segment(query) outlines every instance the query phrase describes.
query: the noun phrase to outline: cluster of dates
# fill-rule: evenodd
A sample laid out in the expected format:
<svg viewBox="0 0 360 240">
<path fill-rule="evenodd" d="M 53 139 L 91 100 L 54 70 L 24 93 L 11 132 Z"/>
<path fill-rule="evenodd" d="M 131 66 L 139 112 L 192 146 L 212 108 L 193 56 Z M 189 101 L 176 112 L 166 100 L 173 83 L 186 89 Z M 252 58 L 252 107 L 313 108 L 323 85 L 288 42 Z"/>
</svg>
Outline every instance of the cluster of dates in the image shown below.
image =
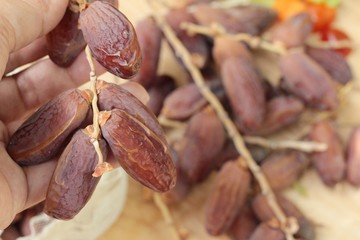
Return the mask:
<svg viewBox="0 0 360 240">
<path fill-rule="evenodd" d="M 88 90 L 71 89 L 59 95 L 42 106 L 25 121 L 10 138 L 7 148 L 10 156 L 21 166 L 28 166 L 42 163 L 58 157 L 57 165 L 49 185 L 44 205 L 44 212 L 52 217 L 65 220 L 72 219 L 84 206 L 90 198 L 100 179 L 106 160 L 110 154 L 128 174 L 144 185 L 156 191 L 166 192 L 174 186 L 176 179 L 176 171 L 164 133 L 154 114 L 137 98 L 121 86 L 100 80 L 96 80 L 95 92 Z M 48 43 L 51 60 L 63 67 L 70 64 L 80 52 L 88 44 L 94 58 L 109 71 L 119 76 L 130 78 L 137 72 L 141 62 L 141 53 L 134 29 L 128 19 L 114 6 L 106 1 L 96 1 L 89 3 L 78 1 L 79 12 L 73 12 L 74 6 L 71 1 L 63 20 L 59 24 L 48 36 Z M 94 114 L 98 115 L 100 134 L 96 134 L 93 124 Z M 91 104 L 95 93 L 98 99 L 97 104 L 99 112 L 95 112 Z"/>
<path fill-rule="evenodd" d="M 276 13 L 270 9 L 251 5 L 228 8 L 217 8 L 205 1 L 189 1 L 191 8 L 187 5 L 169 10 L 165 17 L 167 22 L 190 54 L 193 62 L 202 72 L 207 86 L 222 103 L 239 130 L 245 136 L 269 136 L 297 123 L 308 109 L 320 111 L 335 111 L 341 103 L 337 91 L 352 79 L 352 72 L 344 56 L 331 49 L 317 48 L 307 45 L 306 41 L 312 31 L 312 22 L 308 13 L 301 13 L 281 23 L 275 23 Z M 162 32 L 152 17 L 147 17 L 138 23 L 136 30 L 143 54 L 143 65 L 134 80 L 142 84 L 149 92 L 151 104 L 148 105 L 160 119 L 172 120 L 185 126 L 182 132 L 176 130 L 177 136 L 171 142 L 178 175 L 175 188 L 163 194 L 164 199 L 170 203 L 181 202 L 195 185 L 205 180 L 213 171 L 218 171 L 213 187 L 206 206 L 205 226 L 209 234 L 216 235 L 227 233 L 233 239 L 286 239 L 266 198 L 259 190 L 246 164 L 241 164 L 241 158 L 215 111 L 203 97 L 199 89 L 189 76 L 189 82 L 175 88 L 170 78 L 157 75 L 157 67 L 160 53 Z M 346 178 L 351 184 L 360 185 L 356 144 L 360 131 L 356 130 L 350 140 L 347 157 L 341 141 L 331 120 L 325 119 L 313 123 L 310 132 L 304 139 L 327 144 L 327 149 L 321 152 L 305 153 L 298 150 L 271 150 L 252 145 L 248 147 L 272 189 L 276 192 L 277 201 L 288 217 L 297 219 L 299 229 L 295 236 L 304 239 L 315 239 L 315 229 L 310 220 L 292 203 L 281 195 L 281 191 L 293 185 L 310 165 L 314 166 L 324 183 L 330 187 Z M 285 51 L 278 56 L 278 68 L 282 74 L 277 86 L 270 84 L 258 69 L 251 45 L 246 42 L 237 41 L 226 35 L 211 37 L 190 33 L 184 29 L 184 23 L 191 23 L 211 28 L 217 23 L 228 34 L 245 33 L 258 39 L 282 46 Z"/>
</svg>

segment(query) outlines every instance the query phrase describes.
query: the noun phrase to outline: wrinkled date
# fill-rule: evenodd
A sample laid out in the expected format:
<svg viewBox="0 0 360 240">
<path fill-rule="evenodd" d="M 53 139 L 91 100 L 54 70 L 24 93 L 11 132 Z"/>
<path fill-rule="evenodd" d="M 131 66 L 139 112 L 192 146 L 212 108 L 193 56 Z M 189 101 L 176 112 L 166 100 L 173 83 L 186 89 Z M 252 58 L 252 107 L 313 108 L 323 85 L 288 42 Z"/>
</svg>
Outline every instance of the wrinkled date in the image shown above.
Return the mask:
<svg viewBox="0 0 360 240">
<path fill-rule="evenodd" d="M 137 37 L 141 50 L 142 59 L 142 63 L 138 73 L 132 80 L 138 82 L 146 88 L 150 87 L 155 79 L 158 66 L 161 45 L 162 35 L 161 31 L 155 22 L 154 17 L 148 17 L 138 22 L 135 29 L 136 31 Z"/>
<path fill-rule="evenodd" d="M 255 129 L 253 133 L 250 131 L 246 134 L 260 135 L 264 135 L 273 133 L 288 126 L 292 124 L 298 120 L 305 109 L 304 104 L 298 99 L 292 96 L 277 96 L 270 100 L 266 104 L 266 112 L 263 123 L 258 127 L 260 128 Z"/>
<path fill-rule="evenodd" d="M 325 49 L 309 47 L 306 49 L 306 53 L 320 65 L 329 73 L 334 80 L 343 85 L 349 82 L 353 77 L 351 69 L 348 63 L 344 57 L 339 53 L 333 50 L 329 49 Z"/>
<path fill-rule="evenodd" d="M 190 120 L 185 131 L 185 134 L 182 140 L 179 152 L 180 162 L 180 168 L 188 177 L 191 182 L 198 182 L 204 180 L 215 166 L 214 157 L 221 151 L 225 141 L 225 131 L 218 117 L 213 109 L 209 107 L 194 115 Z"/>
<path fill-rule="evenodd" d="M 98 95 L 98 106 L 101 111 L 108 111 L 114 109 L 118 109 L 122 110 L 133 117 L 140 121 L 145 125 L 155 132 L 158 137 L 164 142 L 166 142 L 164 133 L 154 114 L 138 99 L 128 91 L 120 86 L 113 83 L 108 83 L 104 81 L 98 80 L 96 84 Z"/>
<path fill-rule="evenodd" d="M 85 39 L 88 44 L 95 59 L 110 72 L 117 76 L 124 78 L 130 78 L 135 75 L 139 69 L 141 64 L 141 51 L 134 28 L 128 19 L 118 9 L 107 3 L 98 1 L 94 1 L 96 2 L 89 4 L 87 8 L 80 13 L 79 23 Z"/>
<path fill-rule="evenodd" d="M 291 186 L 300 176 L 304 171 L 310 162 L 307 156 L 301 152 L 296 151 L 287 151 L 275 152 L 265 159 L 262 165 L 261 164 L 261 169 L 266 177 L 272 189 L 276 191 L 283 190 L 286 188 Z"/>
<path fill-rule="evenodd" d="M 224 87 L 228 98 L 234 112 L 235 122 L 240 130 L 246 132 L 257 128 L 262 124 L 265 114 L 266 109 L 265 98 L 265 93 L 261 83 L 260 77 L 255 67 L 252 62 L 250 62 L 244 58 L 237 58 L 233 57 L 227 59 L 221 66 L 221 74 Z"/>
<path fill-rule="evenodd" d="M 280 206 L 288 217 L 295 217 L 299 225 L 299 229 L 295 236 L 302 238 L 300 239 L 314 240 L 316 236 L 315 234 L 315 230 L 314 226 L 310 220 L 305 217 L 301 211 L 289 200 L 280 194 L 276 194 L 276 199 Z M 252 202 L 252 206 L 255 213 L 258 219 L 262 221 L 268 221 L 275 218 L 275 215 L 272 210 L 265 196 L 260 194 L 254 198 Z"/>
<path fill-rule="evenodd" d="M 284 240 L 286 239 L 284 233 L 280 230 L 278 226 L 275 227 L 270 224 L 266 222 L 263 222 L 258 226 L 250 237 L 249 240 L 265 240 L 263 239 L 270 240 Z"/>
<path fill-rule="evenodd" d="M 141 183 L 155 191 L 165 192 L 174 187 L 176 180 L 176 169 L 171 157 L 170 150 L 166 142 L 161 139 L 154 131 L 138 119 L 124 111 L 119 109 L 114 109 L 109 112 L 100 112 L 100 121 L 102 135 L 103 135 L 116 159 L 128 174 Z"/>
<path fill-rule="evenodd" d="M 249 239 L 249 238 L 255 230 L 259 223 L 251 207 L 250 207 L 248 203 L 244 208 L 239 211 L 235 219 L 228 230 L 227 233 L 233 240 L 245 240 Z"/>
<path fill-rule="evenodd" d="M 87 116 L 90 109 L 90 102 L 92 98 L 91 92 L 72 89 L 61 94 L 41 107 L 23 123 L 15 133 L 10 138 L 7 148 L 10 156 L 20 165 L 32 165 L 47 161 L 56 156 L 64 148 L 64 144 L 68 137 L 83 123 Z"/>
<path fill-rule="evenodd" d="M 312 30 L 313 26 L 312 22 L 311 17 L 308 13 L 301 13 L 292 17 L 283 23 L 279 24 L 270 30 L 270 38 L 272 41 L 276 41 L 280 42 L 286 46 L 287 48 L 291 48 L 303 46 L 307 37 L 309 36 Z"/>
<path fill-rule="evenodd" d="M 230 161 L 225 163 L 216 177 L 212 192 L 208 198 L 206 205 L 205 224 L 207 231 L 212 235 L 218 235 L 226 232 L 231 225 L 238 213 L 245 204 L 246 199 L 250 185 L 251 176 L 248 170 L 240 166 L 237 161 Z"/>
<path fill-rule="evenodd" d="M 170 119 L 181 120 L 185 120 L 189 118 L 208 104 L 206 100 L 202 95 L 195 83 L 190 83 L 178 88 L 168 95 L 164 101 L 163 107 L 161 111 L 161 115 L 165 117 Z M 219 99 L 223 99 L 225 94 L 222 86 L 220 81 L 211 81 L 207 83 L 207 84 L 212 91 Z"/>
<path fill-rule="evenodd" d="M 209 3 L 200 3 L 195 6 L 193 10 L 193 14 L 197 21 L 202 25 L 206 26 L 210 26 L 214 23 L 220 24 L 228 33 L 248 33 L 252 35 L 256 35 L 260 33 L 270 26 L 276 18 L 276 13 L 269 8 L 265 8 L 258 6 L 248 6 L 233 8 L 232 9 L 228 8 L 225 9 L 212 7 Z"/>
<path fill-rule="evenodd" d="M 86 44 L 82 33 L 78 26 L 79 14 L 80 16 L 79 10 L 69 6 L 66 11 L 65 14 L 59 24 L 51 31 L 46 35 L 47 47 L 49 52 L 49 56 L 52 61 L 59 66 L 63 67 L 67 67 L 72 64 L 81 51 L 85 48 Z M 116 0 L 102 0 L 108 2 L 115 6 L 118 4 Z M 95 2 L 93 1 L 88 0 L 88 2 Z"/>
<path fill-rule="evenodd" d="M 47 215 L 58 219 L 67 220 L 71 219 L 83 208 L 90 198 L 101 177 L 93 177 L 92 174 L 99 160 L 92 141 L 91 133 L 91 128 L 87 128 L 84 130 L 78 130 L 73 136 L 71 140 L 59 158 L 55 171 L 50 182 L 45 202 L 44 211 Z M 106 160 L 107 152 L 106 143 L 102 138 L 99 142 L 101 152 Z"/>
<path fill-rule="evenodd" d="M 329 186 L 332 186 L 342 180 L 345 174 L 345 159 L 344 152 L 340 138 L 335 129 L 333 125 L 327 120 L 323 120 L 314 124 L 311 131 L 308 136 L 309 139 L 313 141 L 322 142 L 327 144 L 327 149 L 322 152 L 315 152 L 310 155 L 312 160 L 312 162 L 324 183 Z"/>
<path fill-rule="evenodd" d="M 181 28 L 181 23 L 184 22 L 196 23 L 196 21 L 192 14 L 184 9 L 172 9 L 166 16 L 167 21 L 174 31 L 179 39 L 184 45 L 188 50 L 191 55 L 192 61 L 198 68 L 203 68 L 209 60 L 210 53 L 208 45 L 204 37 L 200 35 L 189 35 L 186 31 Z"/>
<path fill-rule="evenodd" d="M 47 47 L 49 51 L 49 56 L 52 61 L 56 64 L 62 67 L 66 67 L 70 65 L 84 48 L 85 48 L 86 44 L 81 31 L 78 27 L 79 12 L 75 12 L 68 8 L 65 13 L 64 17 L 60 22 L 46 37 L 47 43 Z"/>
<path fill-rule="evenodd" d="M 280 70 L 284 77 L 286 89 L 290 91 L 301 99 L 310 106 L 323 110 L 328 110 L 335 109 L 338 105 L 338 98 L 336 93 L 335 82 L 327 72 L 313 60 L 303 52 L 291 52 L 282 57 L 280 61 Z"/>
<path fill-rule="evenodd" d="M 252 62 L 253 60 L 252 54 L 250 52 L 245 45 L 245 44 L 234 40 L 227 37 L 223 37 L 219 36 L 214 39 L 214 45 L 212 49 L 212 55 L 216 64 L 219 66 L 228 58 L 232 57 L 236 57 L 245 58 L 247 61 Z"/>
</svg>

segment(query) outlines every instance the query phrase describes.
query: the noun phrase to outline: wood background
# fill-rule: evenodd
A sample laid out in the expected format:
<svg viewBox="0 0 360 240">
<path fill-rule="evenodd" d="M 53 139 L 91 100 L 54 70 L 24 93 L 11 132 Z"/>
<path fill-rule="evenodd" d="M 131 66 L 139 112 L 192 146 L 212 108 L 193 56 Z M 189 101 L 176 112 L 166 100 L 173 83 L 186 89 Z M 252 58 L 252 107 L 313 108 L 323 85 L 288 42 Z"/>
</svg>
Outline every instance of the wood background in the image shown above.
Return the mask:
<svg viewBox="0 0 360 240">
<path fill-rule="evenodd" d="M 317 224 L 317 239 L 326 240 L 335 240 L 360 239 L 360 189 L 356 189 L 345 183 L 340 183 L 332 189 L 328 188 L 323 185 L 314 171 L 310 170 L 301 178 L 298 184 L 303 189 L 302 193 L 292 188 L 284 193 L 297 204 L 299 208 Z M 159 212 L 153 203 L 144 199 L 142 186 L 130 180 L 128 198 L 124 210 L 113 225 L 99 240 L 107 240 L 119 239 L 130 240 L 164 240 L 171 239 L 171 233 L 163 221 Z M 360 89 L 358 77 L 360 73 L 360 54 L 358 46 L 360 39 L 360 5 L 358 0 L 343 0 L 338 12 L 336 25 L 348 32 L 357 46 L 353 52 L 348 58 L 355 74 L 355 85 L 353 89 L 348 95 L 346 101 L 346 106 L 341 108 L 337 124 L 345 144 L 347 135 L 352 127 L 360 123 Z M 211 237 L 206 234 L 203 225 L 203 205 L 211 186 L 212 177 L 208 181 L 196 187 L 185 201 L 179 205 L 171 207 L 172 212 L 176 222 L 187 229 L 192 235 L 194 239 L 210 240 L 221 239 L 229 239 L 225 236 Z M 148 14 L 149 10 L 145 0 L 133 0 L 131 1 L 120 1 L 120 8 L 134 24 Z M 169 51 L 165 50 L 162 54 L 161 66 L 159 71 L 169 73 L 178 78 L 182 76 L 181 71 Z"/>
</svg>

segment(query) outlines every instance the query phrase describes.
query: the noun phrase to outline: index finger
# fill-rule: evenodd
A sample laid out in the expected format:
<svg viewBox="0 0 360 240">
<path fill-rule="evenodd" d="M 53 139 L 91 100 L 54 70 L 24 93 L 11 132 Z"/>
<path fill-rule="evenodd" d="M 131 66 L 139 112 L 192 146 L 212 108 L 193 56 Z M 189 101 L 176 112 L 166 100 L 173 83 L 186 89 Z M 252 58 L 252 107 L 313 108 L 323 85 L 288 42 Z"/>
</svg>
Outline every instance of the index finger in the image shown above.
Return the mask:
<svg viewBox="0 0 360 240">
<path fill-rule="evenodd" d="M 0 57 L 0 76 L 3 75 L 9 55 L 9 53 L 17 50 L 27 45 L 34 40 L 48 33 L 61 19 L 68 4 L 68 0 L 23 0 L 19 1 L 9 0 L 1 0 L 0 17 L 0 51 L 2 54 Z"/>
</svg>

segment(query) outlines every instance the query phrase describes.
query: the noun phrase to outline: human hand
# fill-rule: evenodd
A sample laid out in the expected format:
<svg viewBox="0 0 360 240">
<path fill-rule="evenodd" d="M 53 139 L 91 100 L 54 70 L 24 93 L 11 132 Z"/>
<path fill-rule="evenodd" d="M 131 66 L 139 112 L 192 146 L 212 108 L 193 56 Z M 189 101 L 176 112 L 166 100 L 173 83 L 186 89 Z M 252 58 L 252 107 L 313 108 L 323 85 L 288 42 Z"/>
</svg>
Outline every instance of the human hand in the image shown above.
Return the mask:
<svg viewBox="0 0 360 240">
<path fill-rule="evenodd" d="M 39 202 L 44 200 L 48 184 L 56 164 L 54 160 L 36 166 L 24 167 L 18 166 L 7 153 L 6 146 L 10 136 L 23 121 L 28 114 L 45 102 L 67 89 L 76 87 L 88 80 L 90 70 L 83 52 L 69 68 L 59 68 L 48 59 L 40 60 L 29 68 L 9 77 L 3 77 L 0 81 L 0 188 L 0 229 L 6 228 L 17 213 Z M 0 11 L 0 77 L 18 67 L 39 59 L 47 55 L 46 44 L 44 36 L 60 21 L 68 4 L 68 0 L 24 0 L 20 1 L 8 0 L 2 0 Z"/>
</svg>

